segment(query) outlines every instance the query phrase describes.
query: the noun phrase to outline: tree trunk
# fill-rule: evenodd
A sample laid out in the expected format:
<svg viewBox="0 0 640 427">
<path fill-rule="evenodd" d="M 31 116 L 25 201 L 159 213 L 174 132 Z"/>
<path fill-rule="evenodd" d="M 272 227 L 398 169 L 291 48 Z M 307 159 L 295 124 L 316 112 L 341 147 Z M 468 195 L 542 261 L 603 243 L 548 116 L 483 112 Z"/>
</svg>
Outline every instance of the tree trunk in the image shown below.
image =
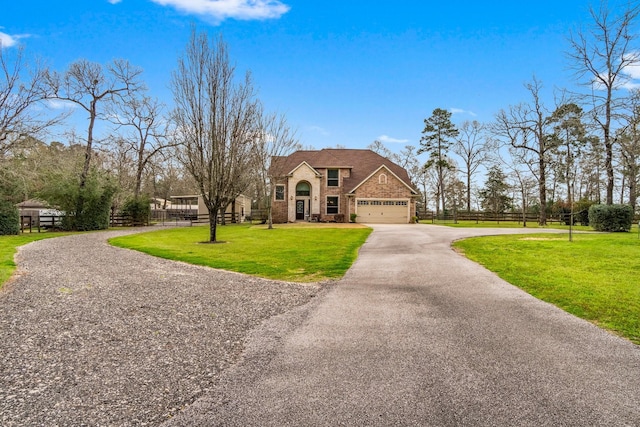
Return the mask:
<svg viewBox="0 0 640 427">
<path fill-rule="evenodd" d="M 546 165 L 543 156 L 540 156 L 539 165 L 540 169 L 539 174 L 539 188 L 540 206 L 539 221 L 539 225 L 543 226 L 547 225 L 547 220 L 546 209 L 547 205 L 546 196 Z"/>
<path fill-rule="evenodd" d="M 232 202 L 231 207 L 232 205 L 231 218 L 231 223 L 234 224 L 238 222 L 236 219 L 236 202 L 235 198 Z"/>
<path fill-rule="evenodd" d="M 438 172 L 439 178 L 439 184 L 440 190 L 439 190 L 442 207 L 442 210 L 443 218 L 446 218 L 446 214 L 445 199 L 446 197 L 444 189 L 444 175 L 442 170 L 442 166 L 439 166 Z"/>
<path fill-rule="evenodd" d="M 467 172 L 467 191 L 466 198 L 467 208 L 467 212 L 470 213 L 471 211 L 471 173 Z M 469 167 L 467 167 L 467 170 L 469 170 Z"/>
<path fill-rule="evenodd" d="M 79 183 L 80 189 L 84 189 L 86 185 L 86 181 L 88 177 L 92 155 L 93 131 L 97 114 L 96 111 L 96 102 L 95 100 L 91 102 L 90 115 L 90 121 L 88 129 L 87 139 L 87 143 L 85 151 L 85 159 Z"/>
<path fill-rule="evenodd" d="M 212 209 L 214 210 L 209 210 L 209 223 L 210 227 L 209 242 L 213 243 L 217 242 L 217 215 L 218 209 Z"/>
<path fill-rule="evenodd" d="M 605 165 L 607 177 L 606 196 L 606 204 L 609 205 L 613 204 L 613 198 L 615 178 L 614 174 L 613 163 L 613 151 L 611 143 L 607 143 L 606 150 Z"/>
</svg>

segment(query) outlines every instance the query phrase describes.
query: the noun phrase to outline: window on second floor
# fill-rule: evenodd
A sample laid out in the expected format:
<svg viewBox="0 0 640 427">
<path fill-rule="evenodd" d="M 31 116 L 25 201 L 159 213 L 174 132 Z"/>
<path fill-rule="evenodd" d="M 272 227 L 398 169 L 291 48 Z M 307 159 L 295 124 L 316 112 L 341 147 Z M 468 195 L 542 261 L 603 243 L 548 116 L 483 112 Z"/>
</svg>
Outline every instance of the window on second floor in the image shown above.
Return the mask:
<svg viewBox="0 0 640 427">
<path fill-rule="evenodd" d="M 337 169 L 328 169 L 327 172 L 327 186 L 330 187 L 335 187 L 339 186 L 339 170 Z"/>
<path fill-rule="evenodd" d="M 296 196 L 310 196 L 310 185 L 306 182 L 301 182 L 297 184 L 296 189 Z"/>
</svg>

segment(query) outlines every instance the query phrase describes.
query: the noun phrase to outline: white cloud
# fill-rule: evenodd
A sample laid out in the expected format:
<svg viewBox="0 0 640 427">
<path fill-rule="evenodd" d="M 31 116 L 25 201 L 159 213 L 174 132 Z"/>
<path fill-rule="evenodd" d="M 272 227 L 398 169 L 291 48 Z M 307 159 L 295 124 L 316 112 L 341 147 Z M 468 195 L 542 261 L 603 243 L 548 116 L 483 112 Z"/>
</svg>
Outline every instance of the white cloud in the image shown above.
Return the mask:
<svg viewBox="0 0 640 427">
<path fill-rule="evenodd" d="M 117 4 L 121 2 L 123 0 L 106 0 L 111 4 Z"/>
<path fill-rule="evenodd" d="M 624 68 L 625 76 L 625 81 L 621 87 L 631 90 L 640 88 L 640 56 L 637 52 L 633 54 L 633 61 L 639 61 L 632 64 Z"/>
<path fill-rule="evenodd" d="M 410 141 L 407 139 L 399 139 L 393 138 L 387 135 L 381 135 L 375 139 L 379 140 L 380 142 L 387 143 L 406 143 Z"/>
<path fill-rule="evenodd" d="M 155 3 L 165 6 L 171 6 L 179 10 L 187 13 L 199 15 L 213 19 L 215 23 L 219 23 L 224 20 L 230 18 L 242 20 L 260 20 L 278 18 L 289 11 L 290 7 L 278 0 L 151 0 Z"/>
<path fill-rule="evenodd" d="M 62 110 L 75 109 L 77 105 L 69 101 L 57 100 L 51 99 L 46 101 L 48 105 L 49 108 L 56 110 Z"/>
<path fill-rule="evenodd" d="M 450 108 L 449 112 L 450 111 L 453 114 L 468 114 L 474 117 L 475 117 L 478 115 L 472 111 L 470 111 L 458 108 Z"/>
<path fill-rule="evenodd" d="M 20 37 L 21 38 L 26 36 L 22 36 L 10 35 L 3 32 L 0 32 L 0 46 L 3 48 L 8 48 L 16 45 Z"/>
</svg>

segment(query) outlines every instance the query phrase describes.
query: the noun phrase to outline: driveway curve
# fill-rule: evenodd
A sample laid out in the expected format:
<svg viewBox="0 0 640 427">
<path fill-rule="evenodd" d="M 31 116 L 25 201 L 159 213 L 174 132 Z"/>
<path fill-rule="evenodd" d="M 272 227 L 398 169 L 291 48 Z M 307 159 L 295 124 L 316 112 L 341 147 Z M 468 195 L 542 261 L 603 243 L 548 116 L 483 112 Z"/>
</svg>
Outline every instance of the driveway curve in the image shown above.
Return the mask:
<svg viewBox="0 0 640 427">
<path fill-rule="evenodd" d="M 157 426 L 214 387 L 221 372 L 237 362 L 243 350 L 247 333 L 269 318 L 304 304 L 320 291 L 320 286 L 279 282 L 161 259 L 137 252 L 110 246 L 106 241 L 110 237 L 149 230 L 148 229 L 98 232 L 43 240 L 20 247 L 18 254 L 18 275 L 0 291 L 0 426 Z"/>
<path fill-rule="evenodd" d="M 241 363 L 227 370 L 217 388 L 167 422 L 165 426 L 369 426 L 640 426 L 640 347 L 532 297 L 451 250 L 452 240 L 476 235 L 519 233 L 523 230 L 459 229 L 425 225 L 375 225 L 357 260 L 341 281 L 312 303 L 266 323 L 253 332 Z"/>
</svg>

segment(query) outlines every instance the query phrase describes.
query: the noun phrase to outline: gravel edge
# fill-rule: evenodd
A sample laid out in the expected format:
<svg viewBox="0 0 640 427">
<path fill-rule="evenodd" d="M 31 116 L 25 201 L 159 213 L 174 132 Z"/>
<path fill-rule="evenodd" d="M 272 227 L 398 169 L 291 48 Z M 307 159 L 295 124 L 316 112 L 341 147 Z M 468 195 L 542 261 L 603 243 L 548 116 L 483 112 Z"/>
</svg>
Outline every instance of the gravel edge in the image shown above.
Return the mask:
<svg viewBox="0 0 640 427">
<path fill-rule="evenodd" d="M 240 361 L 249 337 L 266 333 L 260 326 L 269 319 L 311 302 L 328 284 L 301 284 L 269 280 L 156 258 L 138 252 L 112 247 L 105 242 L 108 238 L 149 229 L 93 233 L 42 240 L 20 247 L 17 255 L 18 271 L 0 292 L 0 424 L 4 426 L 41 425 L 90 425 L 153 426 L 161 424 L 216 388 L 222 374 Z"/>
</svg>

